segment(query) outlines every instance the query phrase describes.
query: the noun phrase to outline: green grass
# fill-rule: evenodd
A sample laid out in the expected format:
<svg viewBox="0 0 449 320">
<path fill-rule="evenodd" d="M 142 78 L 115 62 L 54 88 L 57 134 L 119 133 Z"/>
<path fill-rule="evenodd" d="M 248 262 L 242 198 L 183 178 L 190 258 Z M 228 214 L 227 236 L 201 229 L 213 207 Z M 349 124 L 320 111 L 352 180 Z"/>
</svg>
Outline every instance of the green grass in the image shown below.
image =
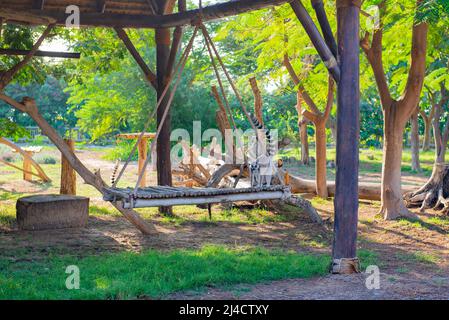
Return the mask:
<svg viewBox="0 0 449 320">
<path fill-rule="evenodd" d="M 435 216 L 427 219 L 427 222 L 438 226 L 445 227 L 449 226 L 449 216 Z"/>
<path fill-rule="evenodd" d="M 8 227 L 12 227 L 12 226 L 16 219 L 16 215 L 14 205 L 8 205 L 0 203 L 0 226 Z"/>
<path fill-rule="evenodd" d="M 415 251 L 417 252 L 403 253 L 399 253 L 395 256 L 399 259 L 406 262 L 417 263 L 415 262 L 426 264 L 435 264 L 439 262 L 439 258 L 433 254 L 419 251 Z"/>
<path fill-rule="evenodd" d="M 90 205 L 89 210 L 89 215 L 94 216 L 104 216 L 102 215 L 111 216 L 121 216 L 121 214 L 119 211 L 112 208 L 108 208 L 104 206 L 94 205 Z"/>
<path fill-rule="evenodd" d="M 326 274 L 330 260 L 328 256 L 299 254 L 294 252 L 274 251 L 258 248 L 228 248 L 221 246 L 206 246 L 198 250 L 178 250 L 163 252 L 153 250 L 140 253 L 122 253 L 88 257 L 79 260 L 74 257 L 51 257 L 43 261 L 16 261 L 0 260 L 0 299 L 130 299 L 143 297 L 158 298 L 177 291 L 190 290 L 200 290 L 207 286 L 226 286 L 239 283 L 252 283 L 291 278 L 307 278 Z M 80 290 L 68 290 L 65 286 L 66 276 L 65 270 L 68 265 L 77 265 L 80 271 Z"/>
<path fill-rule="evenodd" d="M 361 266 L 362 270 L 365 270 L 368 266 L 372 265 L 376 265 L 380 267 L 382 266 L 382 263 L 379 258 L 379 254 L 373 251 L 365 249 L 359 249 L 357 253 L 358 257 L 361 262 Z"/>
</svg>

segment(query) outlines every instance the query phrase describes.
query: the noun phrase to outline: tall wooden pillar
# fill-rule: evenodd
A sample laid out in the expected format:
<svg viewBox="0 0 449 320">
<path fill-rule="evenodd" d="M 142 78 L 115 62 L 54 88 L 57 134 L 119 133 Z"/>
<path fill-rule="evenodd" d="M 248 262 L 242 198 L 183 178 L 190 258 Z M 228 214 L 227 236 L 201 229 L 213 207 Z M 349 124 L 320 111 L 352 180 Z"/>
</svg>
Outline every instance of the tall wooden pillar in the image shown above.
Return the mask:
<svg viewBox="0 0 449 320">
<path fill-rule="evenodd" d="M 61 177 L 60 190 L 60 194 L 71 195 L 76 195 L 76 173 L 70 164 L 67 158 L 62 154 L 61 165 Z M 73 139 L 64 139 L 64 141 L 69 147 L 70 151 L 75 152 L 75 145 Z"/>
<path fill-rule="evenodd" d="M 171 117 L 169 112 L 164 122 L 164 124 L 157 140 L 157 169 L 158 185 L 165 186 L 172 186 L 172 180 L 170 154 L 170 145 Z M 155 35 L 157 54 L 157 96 L 159 100 L 164 90 L 169 73 L 167 69 L 170 52 L 171 40 L 170 29 L 166 28 L 160 28 L 155 30 Z M 161 123 L 162 118 L 165 111 L 168 106 L 168 100 L 171 92 L 167 92 L 164 99 L 160 105 L 157 114 L 157 126 Z M 157 7 L 158 14 L 164 14 L 167 3 L 167 0 L 157 0 L 158 8 Z M 168 214 L 171 214 L 171 207 L 161 207 L 160 212 Z"/>
<path fill-rule="evenodd" d="M 30 159 L 33 155 L 34 153 L 31 151 L 25 151 L 25 153 L 30 157 L 24 157 L 23 162 L 23 180 L 31 182 L 32 180 L 32 173 L 31 175 L 32 169 L 32 165 Z"/>
<path fill-rule="evenodd" d="M 358 271 L 358 263 L 356 249 L 358 213 L 358 181 L 359 159 L 359 105 L 360 101 L 359 78 L 359 28 L 360 0 L 337 0 L 338 41 L 339 59 L 341 77 L 338 86 L 337 130 L 336 179 L 336 190 L 334 202 L 335 212 L 333 252 L 333 265 L 332 272 L 337 273 L 350 273 Z"/>
</svg>

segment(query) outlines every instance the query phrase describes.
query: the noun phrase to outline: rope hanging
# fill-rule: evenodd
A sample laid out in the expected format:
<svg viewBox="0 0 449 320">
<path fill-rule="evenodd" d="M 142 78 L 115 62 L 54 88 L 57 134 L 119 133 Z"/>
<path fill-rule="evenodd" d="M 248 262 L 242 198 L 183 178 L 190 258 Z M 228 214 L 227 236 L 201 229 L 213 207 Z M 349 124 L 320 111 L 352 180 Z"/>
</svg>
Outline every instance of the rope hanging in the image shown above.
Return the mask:
<svg viewBox="0 0 449 320">
<path fill-rule="evenodd" d="M 143 130 L 140 134 L 129 155 L 113 184 L 112 187 L 115 188 L 123 175 L 125 171 L 137 149 L 137 147 L 143 138 L 144 134 L 148 129 L 151 123 L 151 121 L 154 117 L 166 95 L 174 78 L 174 75 L 179 71 L 181 66 L 184 61 L 188 56 L 193 45 L 193 42 L 199 28 L 195 28 L 194 32 L 186 48 L 179 61 L 175 67 L 175 72 L 171 75 L 170 75 L 166 85 L 163 92 L 162 92 L 161 96 L 157 102 L 155 109 L 153 110 L 144 126 Z M 157 137 L 153 140 L 153 141 L 157 140 Z"/>
<path fill-rule="evenodd" d="M 187 62 L 191 49 L 192 49 L 194 40 L 198 31 L 198 27 L 196 27 L 189 43 L 185 50 L 185 54 L 180 60 L 180 66 L 175 84 L 170 94 L 167 104 L 166 108 L 162 117 L 159 125 L 154 139 L 153 139 L 145 161 L 139 176 L 134 190 L 134 194 L 137 194 L 138 188 L 143 176 L 147 166 L 151 157 L 151 151 L 154 146 L 154 144 L 157 140 L 164 125 L 169 111 L 171 107 L 174 96 L 178 86 L 181 80 L 181 76 Z M 165 97 L 161 97 L 162 99 Z"/>
<path fill-rule="evenodd" d="M 257 132 L 257 129 L 254 124 L 248 111 L 244 104 L 240 94 L 234 82 L 222 60 L 220 55 L 207 30 L 205 26 L 201 23 L 200 27 L 205 38 L 205 41 L 209 43 L 214 52 L 221 67 L 222 68 L 231 87 L 238 100 L 241 107 L 245 115 L 254 131 Z"/>
<path fill-rule="evenodd" d="M 177 78 L 169 97 L 166 108 L 160 122 L 155 136 L 152 142 L 142 169 L 139 173 L 138 179 L 133 194 L 136 195 L 140 184 L 151 157 L 151 152 L 157 140 L 164 125 L 173 101 L 174 96 L 181 80 L 181 76 L 184 69 L 193 46 L 193 43 L 199 29 L 202 31 L 218 83 L 225 102 L 226 107 L 232 122 L 234 129 L 236 129 L 235 123 L 223 85 L 213 54 L 214 53 L 243 111 L 251 126 L 257 135 L 258 130 L 252 120 L 251 116 L 243 102 L 242 98 L 218 51 L 201 19 L 202 3 L 200 0 L 200 14 L 194 23 L 195 27 L 193 34 L 178 63 L 175 67 L 175 71 L 170 75 L 166 85 L 153 111 L 150 115 L 144 127 L 132 149 L 125 163 L 114 182 L 111 188 L 115 188 L 123 175 L 145 133 L 148 129 L 153 119 L 168 91 L 176 73 L 177 73 Z"/>
<path fill-rule="evenodd" d="M 224 102 L 225 102 L 225 107 L 229 117 L 231 120 L 234 130 L 236 129 L 236 125 L 230 108 L 228 99 L 224 89 L 222 81 L 216 64 L 213 55 L 211 47 L 208 41 L 206 39 L 205 43 L 210 57 L 211 63 L 213 67 L 219 86 L 221 94 L 222 94 Z M 200 27 L 203 29 L 204 25 Z"/>
</svg>

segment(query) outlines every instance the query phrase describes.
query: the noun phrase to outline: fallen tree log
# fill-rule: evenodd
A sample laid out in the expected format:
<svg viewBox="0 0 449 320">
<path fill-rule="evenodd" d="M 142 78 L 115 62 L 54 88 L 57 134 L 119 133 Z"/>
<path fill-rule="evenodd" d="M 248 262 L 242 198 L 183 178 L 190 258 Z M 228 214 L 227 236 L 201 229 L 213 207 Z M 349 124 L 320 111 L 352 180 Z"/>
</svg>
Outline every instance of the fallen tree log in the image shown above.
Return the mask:
<svg viewBox="0 0 449 320">
<path fill-rule="evenodd" d="M 279 168 L 280 175 L 284 177 L 287 175 L 287 179 L 285 179 L 288 183 L 291 188 L 292 193 L 305 193 L 316 194 L 316 184 L 314 180 L 310 180 L 291 175 L 284 170 Z M 381 185 L 377 183 L 368 183 L 359 183 L 359 199 L 368 200 L 373 200 L 380 201 L 381 197 Z M 335 181 L 331 181 L 327 183 L 328 191 L 328 195 L 332 198 L 335 194 Z M 414 190 L 413 186 L 403 186 L 402 190 L 404 194 Z"/>
</svg>

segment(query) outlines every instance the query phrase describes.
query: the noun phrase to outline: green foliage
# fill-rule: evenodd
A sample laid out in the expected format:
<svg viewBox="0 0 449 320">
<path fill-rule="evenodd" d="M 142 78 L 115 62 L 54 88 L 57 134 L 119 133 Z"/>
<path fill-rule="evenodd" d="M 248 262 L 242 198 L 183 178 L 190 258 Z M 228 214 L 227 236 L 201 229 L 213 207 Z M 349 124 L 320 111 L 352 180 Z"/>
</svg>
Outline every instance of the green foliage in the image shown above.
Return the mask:
<svg viewBox="0 0 449 320">
<path fill-rule="evenodd" d="M 74 257 L 53 257 L 40 261 L 24 259 L 17 263 L 17 258 L 12 261 L 6 258 L 0 258 L 0 299 L 127 299 L 147 297 L 156 298 L 178 291 L 193 289 L 198 290 L 207 286 L 224 286 L 240 283 L 254 283 L 265 281 L 292 278 L 307 278 L 326 274 L 329 261 L 328 256 L 317 256 L 281 251 L 270 251 L 258 248 L 241 249 L 210 245 L 198 250 L 188 249 L 181 249 L 165 252 L 152 250 L 141 253 L 123 253 L 94 256 L 81 259 Z M 65 286 L 66 277 L 65 268 L 70 265 L 77 265 L 81 271 L 81 290 L 67 290 Z"/>
<path fill-rule="evenodd" d="M 113 149 L 108 150 L 104 157 L 105 160 L 115 161 L 118 160 L 125 161 L 129 156 L 135 143 L 135 141 L 125 140 L 118 140 L 117 144 L 116 145 Z M 133 161 L 137 161 L 138 159 L 138 154 L 137 150 L 136 150 L 131 159 Z"/>
<path fill-rule="evenodd" d="M 41 114 L 59 133 L 63 135 L 67 129 L 75 127 L 77 121 L 73 113 L 69 112 L 69 108 L 67 104 L 68 95 L 63 91 L 66 86 L 65 80 L 59 80 L 52 76 L 48 76 L 43 83 L 31 82 L 24 86 L 18 83 L 14 83 L 10 85 L 5 89 L 5 93 L 20 102 L 23 97 L 27 96 L 35 98 L 38 107 Z M 0 103 L 0 118 L 7 118 L 19 125 L 24 126 L 36 126 L 33 120 L 28 116 L 14 109 L 2 101 Z"/>
<path fill-rule="evenodd" d="M 27 130 L 16 123 L 13 122 L 8 119 L 4 118 L 0 118 L 0 137 L 6 137 L 11 138 L 16 140 L 16 139 L 30 136 L 28 131 Z"/>
</svg>

